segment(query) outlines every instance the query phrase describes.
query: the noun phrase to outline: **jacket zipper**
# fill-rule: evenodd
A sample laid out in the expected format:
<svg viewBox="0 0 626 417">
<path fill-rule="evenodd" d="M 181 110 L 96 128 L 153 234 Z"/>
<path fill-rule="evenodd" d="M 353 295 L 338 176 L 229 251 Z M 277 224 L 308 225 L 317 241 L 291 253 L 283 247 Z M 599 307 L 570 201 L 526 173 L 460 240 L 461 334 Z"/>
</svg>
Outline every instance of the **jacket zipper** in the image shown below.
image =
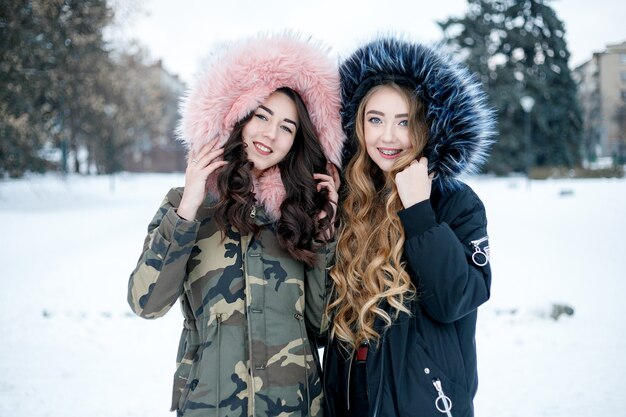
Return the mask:
<svg viewBox="0 0 626 417">
<path fill-rule="evenodd" d="M 307 402 L 308 416 L 311 416 L 311 403 L 308 373 L 306 356 L 307 354 L 306 345 L 306 341 L 304 335 L 304 330 L 303 315 L 298 312 L 294 314 L 294 319 L 298 320 L 300 329 L 302 344 L 303 342 L 304 356 L 304 360 L 305 386 L 306 390 Z"/>
<path fill-rule="evenodd" d="M 385 354 L 384 349 L 386 332 L 381 336 L 380 345 L 381 369 L 380 373 L 379 384 L 374 405 L 374 411 L 371 417 L 376 417 L 379 415 L 379 411 L 381 400 L 383 384 L 383 380 L 385 369 Z"/>
<path fill-rule="evenodd" d="M 217 417 L 219 417 L 220 413 L 220 371 L 220 360 L 221 356 L 220 352 L 221 342 L 221 333 L 222 313 L 216 315 L 217 335 L 217 379 L 216 396 L 216 403 Z"/>
<path fill-rule="evenodd" d="M 322 377 L 323 379 L 322 388 L 325 399 L 329 399 L 328 398 L 326 387 L 327 377 L 327 370 L 328 358 L 330 354 L 331 350 L 331 344 L 330 329 L 327 329 L 327 337 L 325 347 L 323 352 L 322 361 Z"/>
<path fill-rule="evenodd" d="M 490 254 L 489 253 L 489 246 L 486 246 L 484 252 L 480 245 L 480 244 L 488 240 L 488 236 L 485 236 L 479 239 L 470 241 L 470 244 L 475 252 L 472 255 L 472 261 L 478 266 L 485 266 L 489 261 Z"/>
<path fill-rule="evenodd" d="M 246 300 L 247 305 L 245 309 L 246 313 L 248 339 L 249 363 L 250 383 L 249 404 L 250 410 L 254 416 L 255 414 L 255 388 L 254 383 L 255 379 L 252 346 L 252 341 L 251 326 L 249 320 L 250 309 L 248 308 L 250 300 Z M 249 244 L 248 235 L 242 237 L 242 251 L 244 274 L 245 284 L 247 292 L 246 296 L 249 297 L 249 291 L 250 291 L 247 272 L 248 269 L 247 264 L 247 252 Z M 256 212 L 256 207 L 254 204 L 251 209 L 250 217 L 255 220 Z M 244 242 L 245 244 L 245 251 L 244 248 Z"/>
<path fill-rule="evenodd" d="M 439 378 L 434 378 L 432 382 L 436 390 L 438 395 L 435 401 L 435 406 L 439 412 L 446 415 L 446 417 L 452 417 L 451 408 L 452 410 L 452 402 L 450 398 L 446 396 L 443 390 L 441 382 Z"/>
<path fill-rule="evenodd" d="M 351 371 L 353 360 L 354 353 L 354 351 L 350 359 L 349 364 L 348 370 L 347 387 L 346 398 L 347 410 L 350 410 L 350 395 L 351 375 Z"/>
<path fill-rule="evenodd" d="M 378 415 L 378 410 L 380 402 L 380 395 L 382 390 L 382 386 L 384 370 L 384 352 L 382 349 L 382 345 L 384 342 L 384 335 L 380 339 L 381 347 L 381 376 L 379 382 L 379 386 L 376 398 L 374 408 L 374 412 L 372 416 L 375 417 Z M 351 375 L 351 371 L 352 365 L 354 361 L 354 355 L 356 355 L 356 350 L 352 356 L 353 356 L 350 360 L 348 370 L 347 388 L 346 397 L 346 401 L 347 409 L 350 410 L 350 397 Z M 368 384 L 366 384 L 366 388 L 369 394 Z"/>
<path fill-rule="evenodd" d="M 249 319 L 249 310 L 248 305 L 246 305 L 245 311 L 247 324 L 249 365 L 250 382 L 249 387 L 249 407 L 253 414 L 255 413 L 255 393 L 254 380 L 255 382 L 252 348 L 252 337 Z M 247 251 L 249 243 L 249 235 L 243 236 L 242 234 L 241 239 L 241 251 L 243 262 L 243 270 L 246 289 L 247 293 L 249 290 L 249 285 L 247 273 Z M 250 217 L 254 217 L 256 210 L 254 205 Z M 249 305 L 249 299 L 245 302 Z M 246 297 L 250 296 L 246 293 Z"/>
</svg>

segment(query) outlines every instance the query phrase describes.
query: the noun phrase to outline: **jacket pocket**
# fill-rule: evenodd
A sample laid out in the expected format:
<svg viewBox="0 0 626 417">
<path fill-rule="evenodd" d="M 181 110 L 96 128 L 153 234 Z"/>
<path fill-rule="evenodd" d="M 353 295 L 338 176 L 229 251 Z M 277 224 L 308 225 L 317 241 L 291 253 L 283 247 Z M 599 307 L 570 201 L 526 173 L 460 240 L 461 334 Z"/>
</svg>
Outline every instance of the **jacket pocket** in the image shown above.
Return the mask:
<svg viewBox="0 0 626 417">
<path fill-rule="evenodd" d="M 306 398 L 307 410 L 308 416 L 314 416 L 318 415 L 322 412 L 321 408 L 324 396 L 322 388 L 322 382 L 320 378 L 320 369 L 318 352 L 312 349 L 316 349 L 310 342 L 308 332 L 304 323 L 304 318 L 302 314 L 298 312 L 293 315 L 298 322 L 303 359 L 301 364 L 304 380 L 304 387 Z"/>
<path fill-rule="evenodd" d="M 418 317 L 414 319 L 416 344 L 420 347 L 427 359 L 443 373 L 456 384 L 461 386 L 468 392 L 468 383 L 467 379 L 465 359 L 462 352 L 458 333 L 454 324 L 443 324 L 431 321 L 423 317 Z"/>
<path fill-rule="evenodd" d="M 418 343 L 416 348 L 417 354 L 416 356 L 418 369 L 417 368 L 418 380 L 415 386 L 420 392 L 420 396 L 424 402 L 421 407 L 425 406 L 432 412 L 426 415 L 435 415 L 444 417 L 461 416 L 465 416 L 472 407 L 472 401 L 470 395 L 465 387 L 455 382 L 451 375 L 446 374 L 430 357 Z"/>
<path fill-rule="evenodd" d="M 188 329 L 184 329 L 181 335 L 177 357 L 177 368 L 174 375 L 171 406 L 170 411 L 174 411 L 178 409 L 182 398 L 186 397 L 189 390 L 189 386 L 188 382 L 191 375 L 193 366 L 197 362 L 195 358 L 197 354 L 199 345 L 197 331 Z"/>
<path fill-rule="evenodd" d="M 410 343 L 414 349 L 414 353 L 409 356 L 410 365 L 407 378 L 411 379 L 416 378 L 414 384 L 410 384 L 413 388 L 414 402 L 413 407 L 430 410 L 423 415 L 447 417 L 471 415 L 472 403 L 471 396 L 467 387 L 464 361 L 461 352 L 458 337 L 454 325 L 444 325 L 432 322 L 424 318 L 413 318 L 414 327 L 411 338 L 414 343 Z M 428 337 L 428 344 L 424 335 Z"/>
<path fill-rule="evenodd" d="M 209 325 L 206 319 L 197 321 L 199 326 L 203 326 L 207 330 L 189 331 L 195 338 L 192 342 L 194 349 L 184 356 L 188 358 L 186 365 L 189 368 L 181 370 L 180 377 L 174 380 L 181 392 L 175 404 L 173 399 L 172 406 L 176 405 L 176 409 L 184 413 L 187 405 L 193 396 L 195 400 L 201 399 L 200 403 L 205 407 L 218 406 L 220 399 L 220 371 L 221 360 L 220 355 L 222 318 L 222 314 L 216 314 Z M 210 374 L 216 378 L 211 380 L 202 372 L 205 366 L 209 366 Z M 194 394 L 195 389 L 202 390 L 202 395 Z"/>
</svg>

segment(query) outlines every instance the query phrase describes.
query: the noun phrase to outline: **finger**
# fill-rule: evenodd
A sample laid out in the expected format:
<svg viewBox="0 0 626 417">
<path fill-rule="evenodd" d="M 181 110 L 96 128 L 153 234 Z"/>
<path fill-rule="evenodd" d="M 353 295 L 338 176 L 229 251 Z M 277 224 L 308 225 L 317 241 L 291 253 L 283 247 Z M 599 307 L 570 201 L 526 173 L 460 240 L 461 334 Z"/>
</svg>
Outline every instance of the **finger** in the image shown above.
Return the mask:
<svg viewBox="0 0 626 417">
<path fill-rule="evenodd" d="M 332 176 L 324 174 L 320 174 L 316 173 L 312 176 L 314 176 L 314 179 L 322 181 L 330 182 L 334 182 L 334 178 Z"/>
<path fill-rule="evenodd" d="M 198 157 L 192 156 L 190 155 L 187 162 L 187 167 L 188 171 L 189 169 L 193 170 L 197 168 L 201 168 L 201 166 L 199 166 L 200 161 L 196 158 Z"/>
<path fill-rule="evenodd" d="M 422 157 L 419 159 L 419 163 L 423 165 L 428 166 L 428 159 L 426 157 Z"/>
<path fill-rule="evenodd" d="M 218 160 L 220 161 L 214 161 L 205 167 L 203 170 L 209 173 L 209 174 L 216 171 L 220 168 L 228 164 L 228 161 Z"/>
<path fill-rule="evenodd" d="M 323 188 L 325 188 L 329 190 L 329 192 L 331 188 L 334 189 L 334 187 L 328 182 L 322 181 L 317 184 L 317 191 L 319 191 Z"/>
<path fill-rule="evenodd" d="M 217 160 L 221 160 L 221 156 L 223 155 L 224 150 L 223 148 L 219 148 L 211 151 L 198 160 L 198 165 L 203 168 L 210 164 L 213 161 L 217 159 Z"/>
<path fill-rule="evenodd" d="M 187 165 L 197 164 L 197 156 L 198 152 L 193 149 L 190 149 L 187 155 Z"/>
<path fill-rule="evenodd" d="M 333 186 L 329 184 L 319 184 L 316 191 L 320 192 L 324 187 L 327 191 L 328 195 L 327 194 L 328 201 L 335 204 L 336 206 L 338 198 L 338 194 L 334 186 Z"/>
<path fill-rule="evenodd" d="M 338 171 L 336 166 L 331 162 L 327 162 L 327 171 L 329 175 L 334 176 L 336 175 Z"/>
<path fill-rule="evenodd" d="M 317 188 L 318 193 L 321 189 L 320 185 L 327 189 L 329 193 L 329 195 L 333 193 L 337 194 L 336 193 L 338 186 L 335 182 L 335 181 L 332 177 L 321 174 L 319 174 L 319 177 L 315 178 L 319 180 Z"/>
<path fill-rule="evenodd" d="M 320 220 L 327 217 L 327 214 L 323 209 L 318 215 L 317 219 Z"/>
<path fill-rule="evenodd" d="M 201 147 L 200 149 L 194 148 L 196 147 L 191 147 L 188 152 L 187 156 L 187 160 L 189 164 L 190 163 L 194 160 L 195 160 L 200 151 Z"/>
<path fill-rule="evenodd" d="M 339 171 L 337 167 L 333 164 L 329 162 L 329 171 L 337 187 L 339 187 L 339 186 L 341 182 Z"/>
<path fill-rule="evenodd" d="M 217 148 L 217 141 L 212 141 L 203 145 L 198 152 L 195 159 L 199 160 L 203 158 L 212 151 L 216 149 L 224 149 L 222 148 Z"/>
<path fill-rule="evenodd" d="M 215 165 L 215 164 L 224 165 L 228 163 L 228 161 L 226 161 L 221 158 L 217 158 L 212 160 L 202 169 L 209 168 Z"/>
</svg>

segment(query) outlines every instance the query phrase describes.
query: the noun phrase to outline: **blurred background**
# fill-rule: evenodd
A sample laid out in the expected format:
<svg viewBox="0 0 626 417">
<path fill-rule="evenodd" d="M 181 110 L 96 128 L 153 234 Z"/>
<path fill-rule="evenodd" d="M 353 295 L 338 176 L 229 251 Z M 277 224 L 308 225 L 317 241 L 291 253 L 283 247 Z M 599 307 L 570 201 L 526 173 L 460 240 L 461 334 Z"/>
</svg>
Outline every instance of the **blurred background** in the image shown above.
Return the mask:
<svg viewBox="0 0 626 417">
<path fill-rule="evenodd" d="M 332 46 L 339 59 L 377 33 L 400 33 L 427 43 L 441 42 L 480 76 L 499 115 L 499 140 L 484 171 L 502 175 L 518 172 L 536 177 L 617 175 L 626 155 L 626 50 L 626 6 L 608 0 L 591 2 L 570 0 L 554 1 L 465 0 L 441 1 L 437 5 L 406 1 L 387 6 L 372 1 L 262 2 L 210 2 L 188 0 L 175 4 L 165 0 L 96 0 L 74 1 L 50 0 L 3 0 L 1 8 L 0 176 L 18 178 L 26 172 L 56 171 L 65 173 L 108 174 L 123 171 L 173 172 L 184 170 L 183 152 L 173 139 L 177 116 L 177 101 L 215 49 L 232 40 L 259 32 L 292 28 Z"/>
<path fill-rule="evenodd" d="M 609 0 L 447 0 L 438 2 L 349 0 L 290 1 L 112 0 L 4 0 L 0 1 L 0 322 L 0 416 L 167 416 L 181 319 L 177 306 L 164 318 L 150 323 L 132 315 L 126 303 L 126 283 L 139 255 L 147 225 L 169 187 L 184 185 L 185 151 L 175 140 L 179 99 L 218 50 L 232 41 L 263 31 L 296 30 L 328 45 L 339 60 L 376 35 L 397 33 L 409 39 L 440 45 L 479 76 L 498 115 L 498 140 L 481 175 L 465 178 L 487 205 L 494 277 L 491 300 L 480 309 L 477 333 L 480 385 L 476 401 L 476 416 L 626 416 L 626 328 L 621 317 L 626 283 L 623 260 L 626 214 L 626 3 Z"/>
</svg>

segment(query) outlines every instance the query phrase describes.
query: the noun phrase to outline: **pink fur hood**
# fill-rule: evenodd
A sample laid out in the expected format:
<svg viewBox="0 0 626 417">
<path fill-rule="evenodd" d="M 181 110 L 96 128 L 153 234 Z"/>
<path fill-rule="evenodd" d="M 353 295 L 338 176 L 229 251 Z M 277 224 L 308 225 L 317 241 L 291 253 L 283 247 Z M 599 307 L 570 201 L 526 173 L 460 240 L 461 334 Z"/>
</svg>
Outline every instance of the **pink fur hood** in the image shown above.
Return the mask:
<svg viewBox="0 0 626 417">
<path fill-rule="evenodd" d="M 336 165 L 341 167 L 341 156 L 344 140 L 340 119 L 339 75 L 336 62 L 330 57 L 329 50 L 309 40 L 303 40 L 291 32 L 278 35 L 259 35 L 231 45 L 220 55 L 214 58 L 208 69 L 196 81 L 195 85 L 188 90 L 181 102 L 180 110 L 182 117 L 178 130 L 178 138 L 186 145 L 187 149 L 196 151 L 206 143 L 216 140 L 220 146 L 224 145 L 236 123 L 253 111 L 279 87 L 288 87 L 299 93 L 308 111 L 327 159 Z M 280 218 L 280 205 L 284 199 L 285 192 L 278 168 L 274 167 L 267 170 L 255 185 L 256 198 L 273 218 Z M 210 193 L 217 195 L 216 186 L 217 173 L 209 177 L 208 188 Z"/>
</svg>

